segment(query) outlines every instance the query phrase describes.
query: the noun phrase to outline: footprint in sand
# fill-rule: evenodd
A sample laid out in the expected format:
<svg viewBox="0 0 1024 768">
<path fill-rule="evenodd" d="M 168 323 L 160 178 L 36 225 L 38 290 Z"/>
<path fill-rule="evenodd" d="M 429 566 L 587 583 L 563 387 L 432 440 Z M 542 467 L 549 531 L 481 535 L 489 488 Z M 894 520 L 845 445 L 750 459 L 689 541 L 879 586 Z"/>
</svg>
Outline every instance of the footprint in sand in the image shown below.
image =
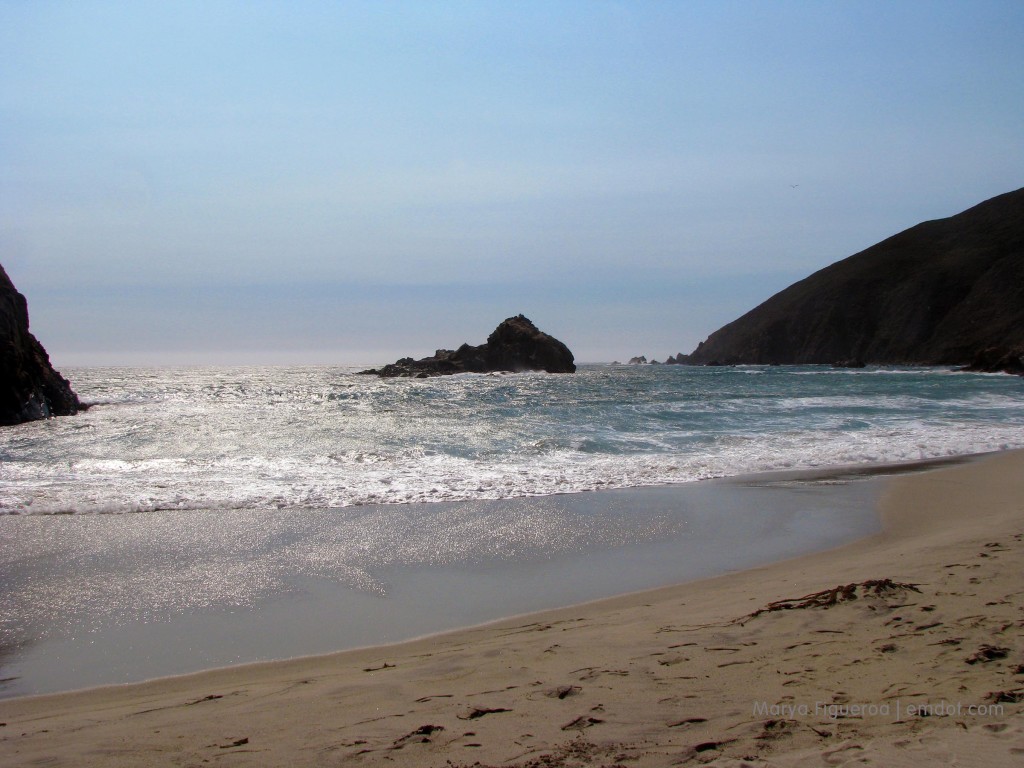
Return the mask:
<svg viewBox="0 0 1024 768">
<path fill-rule="evenodd" d="M 992 661 L 1006 658 L 1009 653 L 1009 648 L 998 647 L 985 644 L 979 647 L 979 649 L 965 660 L 967 664 L 988 663 Z"/>
<path fill-rule="evenodd" d="M 583 730 L 605 722 L 598 718 L 585 716 L 581 716 L 560 727 L 564 731 L 571 730 Z"/>
<path fill-rule="evenodd" d="M 249 743 L 249 739 L 246 737 L 235 739 L 226 744 L 222 745 L 218 745 L 218 749 L 230 749 L 245 745 Z"/>
<path fill-rule="evenodd" d="M 582 690 L 581 686 L 569 685 L 564 685 L 545 692 L 545 696 L 552 698 L 563 699 L 580 694 Z"/>
<path fill-rule="evenodd" d="M 394 741 L 391 749 L 401 749 L 409 743 L 431 743 L 430 736 L 436 732 L 444 731 L 444 727 L 439 725 L 426 724 L 407 734 Z"/>
</svg>

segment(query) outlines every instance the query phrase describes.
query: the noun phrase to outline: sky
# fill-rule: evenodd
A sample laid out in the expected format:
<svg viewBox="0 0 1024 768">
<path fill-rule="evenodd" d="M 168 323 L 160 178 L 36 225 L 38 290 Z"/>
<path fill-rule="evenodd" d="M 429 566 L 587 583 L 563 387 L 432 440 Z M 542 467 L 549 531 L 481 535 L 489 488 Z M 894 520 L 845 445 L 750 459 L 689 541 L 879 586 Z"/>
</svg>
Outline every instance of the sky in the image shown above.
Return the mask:
<svg viewBox="0 0 1024 768">
<path fill-rule="evenodd" d="M 1024 7 L 1020 0 L 770 2 L 458 1 L 122 2 L 0 0 L 0 261 L 29 303 L 32 329 L 57 365 L 380 363 L 482 341 L 503 318 L 521 313 L 567 344 L 581 363 L 688 352 L 712 332 L 798 279 L 924 220 L 942 218 L 1024 185 Z"/>
</svg>

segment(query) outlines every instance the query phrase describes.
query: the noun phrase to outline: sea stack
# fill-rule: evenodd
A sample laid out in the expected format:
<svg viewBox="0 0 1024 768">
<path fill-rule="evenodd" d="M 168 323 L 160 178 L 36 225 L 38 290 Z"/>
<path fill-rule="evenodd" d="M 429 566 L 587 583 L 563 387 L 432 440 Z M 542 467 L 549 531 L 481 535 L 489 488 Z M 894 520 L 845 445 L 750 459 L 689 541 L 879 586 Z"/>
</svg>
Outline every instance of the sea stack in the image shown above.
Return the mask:
<svg viewBox="0 0 1024 768">
<path fill-rule="evenodd" d="M 924 222 L 828 267 L 783 290 L 743 316 L 710 335 L 684 361 L 693 365 L 732 364 L 889 364 L 970 366 L 974 369 L 1021 373 L 1024 363 L 1024 188 L 991 199 L 949 218 Z"/>
<path fill-rule="evenodd" d="M 18 292 L 0 264 L 0 425 L 9 425 L 61 415 L 72 415 L 85 408 L 71 388 L 70 384 L 52 367 L 47 353 L 41 344 L 29 331 L 29 320 L 26 298 Z"/>
<path fill-rule="evenodd" d="M 504 320 L 491 334 L 484 345 L 472 346 L 465 343 L 455 350 L 438 349 L 433 356 L 420 359 L 403 358 L 380 369 L 371 369 L 361 373 L 384 377 L 408 377 L 423 378 L 460 373 L 543 371 L 550 373 L 575 373 L 574 356 L 565 344 L 540 330 L 528 319 L 521 314 Z"/>
</svg>

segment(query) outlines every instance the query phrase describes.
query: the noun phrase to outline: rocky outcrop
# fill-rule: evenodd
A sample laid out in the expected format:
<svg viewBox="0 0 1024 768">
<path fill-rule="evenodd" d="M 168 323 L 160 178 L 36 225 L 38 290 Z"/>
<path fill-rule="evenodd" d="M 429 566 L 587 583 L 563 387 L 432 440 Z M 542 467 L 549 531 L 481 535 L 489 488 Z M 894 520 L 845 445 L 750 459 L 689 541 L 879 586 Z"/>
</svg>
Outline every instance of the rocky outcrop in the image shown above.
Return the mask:
<svg viewBox="0 0 1024 768">
<path fill-rule="evenodd" d="M 26 298 L 17 291 L 4 269 L 0 265 L 0 425 L 11 425 L 52 416 L 74 414 L 84 408 L 66 380 L 51 365 L 46 351 L 29 330 L 29 321 Z"/>
<path fill-rule="evenodd" d="M 989 365 L 980 356 L 999 366 L 998 358 L 1024 348 L 1024 193 L 1024 188 L 989 200 L 949 218 L 922 223 L 820 271 L 778 293 L 753 310 L 712 334 L 687 358 L 690 364 L 851 364 Z"/>
<path fill-rule="evenodd" d="M 994 373 L 999 372 L 1024 376 L 1024 346 L 1013 349 L 994 347 L 983 350 L 978 353 L 969 365 L 961 369 L 965 371 Z"/>
<path fill-rule="evenodd" d="M 648 359 L 643 355 L 631 357 L 627 364 L 632 365 L 643 365 L 648 364 Z"/>
<path fill-rule="evenodd" d="M 681 352 L 676 355 L 668 357 L 665 362 L 666 365 L 686 365 L 690 364 L 689 356 L 685 355 Z"/>
<path fill-rule="evenodd" d="M 525 316 L 519 315 L 503 321 L 490 335 L 485 344 L 476 346 L 464 344 L 455 350 L 440 349 L 432 356 L 418 360 L 403 358 L 380 369 L 371 369 L 361 373 L 384 377 L 411 377 L 422 378 L 468 372 L 477 373 L 501 372 L 540 371 L 552 373 L 570 373 L 575 371 L 574 356 L 565 344 L 540 330 Z"/>
</svg>

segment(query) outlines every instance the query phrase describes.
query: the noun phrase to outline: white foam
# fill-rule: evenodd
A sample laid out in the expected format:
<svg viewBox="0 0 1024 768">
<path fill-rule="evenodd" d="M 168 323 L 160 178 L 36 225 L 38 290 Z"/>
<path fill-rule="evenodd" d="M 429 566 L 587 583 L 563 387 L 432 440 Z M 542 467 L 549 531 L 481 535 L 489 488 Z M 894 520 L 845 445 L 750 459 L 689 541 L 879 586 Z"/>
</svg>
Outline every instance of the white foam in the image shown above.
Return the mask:
<svg viewBox="0 0 1024 768">
<path fill-rule="evenodd" d="M 84 398 L 101 391 L 113 404 L 78 416 L 0 430 L 0 514 L 87 514 L 168 510 L 333 508 L 373 504 L 508 498 L 682 482 L 767 470 L 874 462 L 895 462 L 983 452 L 1024 445 L 1024 395 L 1016 379 L 936 375 L 939 371 L 901 371 L 896 385 L 885 384 L 877 377 L 850 378 L 837 390 L 833 370 L 769 370 L 763 381 L 725 371 L 600 368 L 567 377 L 533 375 L 385 381 L 324 368 L 155 371 L 89 370 L 78 374 Z"/>
</svg>

